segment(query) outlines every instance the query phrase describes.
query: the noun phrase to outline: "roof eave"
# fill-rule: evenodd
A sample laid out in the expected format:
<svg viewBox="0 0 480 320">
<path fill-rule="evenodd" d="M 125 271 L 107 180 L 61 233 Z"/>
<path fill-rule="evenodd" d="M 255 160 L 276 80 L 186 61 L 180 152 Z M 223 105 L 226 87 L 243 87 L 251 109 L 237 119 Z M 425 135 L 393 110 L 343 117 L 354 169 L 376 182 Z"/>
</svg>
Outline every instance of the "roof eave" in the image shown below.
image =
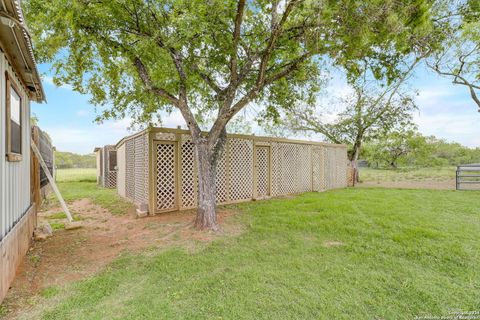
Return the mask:
<svg viewBox="0 0 480 320">
<path fill-rule="evenodd" d="M 22 11 L 18 0 L 1 0 L 4 6 L 0 6 L 0 15 L 3 19 L 0 22 L 0 33 L 2 34 L 3 50 L 6 52 L 11 64 L 18 76 L 26 87 L 30 95 L 30 99 L 38 102 L 42 102 L 46 101 L 46 97 L 33 53 L 32 44 L 28 30 L 25 24 Z"/>
</svg>

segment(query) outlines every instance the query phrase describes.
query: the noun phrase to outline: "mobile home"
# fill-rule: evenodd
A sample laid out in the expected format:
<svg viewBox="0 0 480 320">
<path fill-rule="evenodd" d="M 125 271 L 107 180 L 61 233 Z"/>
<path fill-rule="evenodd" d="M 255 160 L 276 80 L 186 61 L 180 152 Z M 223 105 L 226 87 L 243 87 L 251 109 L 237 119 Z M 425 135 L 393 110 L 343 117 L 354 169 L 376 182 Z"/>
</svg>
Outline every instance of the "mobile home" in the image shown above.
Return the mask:
<svg viewBox="0 0 480 320">
<path fill-rule="evenodd" d="M 1 0 L 0 5 L 0 58 L 0 149 L 2 155 L 0 159 L 0 302 L 3 300 L 14 277 L 18 266 L 28 249 L 30 241 L 36 222 L 36 211 L 31 192 L 31 154 L 30 145 L 31 137 L 30 114 L 30 100 L 42 102 L 45 98 L 32 50 L 31 43 L 18 0 Z"/>
</svg>

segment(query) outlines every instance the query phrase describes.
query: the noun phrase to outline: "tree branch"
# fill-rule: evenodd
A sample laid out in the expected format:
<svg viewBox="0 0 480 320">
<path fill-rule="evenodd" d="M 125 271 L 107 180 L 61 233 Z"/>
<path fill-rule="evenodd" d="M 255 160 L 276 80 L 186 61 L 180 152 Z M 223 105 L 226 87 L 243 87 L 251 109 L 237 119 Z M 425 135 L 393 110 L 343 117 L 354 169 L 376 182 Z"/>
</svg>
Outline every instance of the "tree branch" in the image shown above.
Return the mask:
<svg viewBox="0 0 480 320">
<path fill-rule="evenodd" d="M 216 82 L 207 74 L 200 70 L 198 66 L 194 63 L 192 65 L 193 72 L 194 70 L 207 84 L 213 90 L 214 90 L 216 94 L 221 94 L 223 90 L 222 88 L 218 86 Z"/>
<path fill-rule="evenodd" d="M 293 111 L 292 114 L 294 116 L 298 119 L 302 120 L 305 124 L 293 123 L 292 129 L 295 131 L 305 131 L 303 132 L 311 131 L 315 133 L 320 133 L 324 135 L 331 141 L 338 144 L 345 143 L 341 139 L 333 135 L 329 129 L 318 119 L 314 116 L 310 116 L 309 114 L 303 112 L 299 112 Z"/>
<path fill-rule="evenodd" d="M 227 114 L 228 120 L 230 119 L 236 114 L 247 104 L 251 101 L 257 96 L 261 89 L 289 75 L 294 71 L 298 69 L 299 65 L 309 58 L 312 55 L 309 51 L 298 58 L 285 65 L 284 70 L 277 72 L 279 73 L 274 74 L 269 77 L 264 79 L 260 84 L 258 83 L 246 94 L 233 106 L 230 109 Z"/>
<path fill-rule="evenodd" d="M 295 5 L 303 0 L 290 0 L 286 7 L 286 8 L 279 23 L 272 23 L 271 28 L 271 34 L 266 47 L 261 58 L 260 67 L 257 79 L 257 86 L 259 86 L 263 83 L 268 62 L 275 46 L 275 44 L 282 29 Z M 276 10 L 276 7 L 273 7 L 272 10 Z"/>
<path fill-rule="evenodd" d="M 158 95 L 166 99 L 179 109 L 192 132 L 192 138 L 196 138 L 200 137 L 201 130 L 196 121 L 193 114 L 188 106 L 186 99 L 179 99 L 169 93 L 164 89 L 153 86 L 153 83 L 147 70 L 145 66 L 141 60 L 137 56 L 134 59 L 134 64 L 141 79 L 148 91 Z"/>
<path fill-rule="evenodd" d="M 439 74 L 445 76 L 450 76 L 454 77 L 453 84 L 457 84 L 466 86 L 469 90 L 471 96 L 474 101 L 477 105 L 479 109 L 479 113 L 480 111 L 480 99 L 477 94 L 475 90 L 480 90 L 480 86 L 474 84 L 469 81 L 464 77 L 460 75 L 461 68 L 458 72 L 452 72 L 444 71 L 440 70 L 439 62 L 437 60 L 437 63 L 433 66 L 428 64 L 428 66 L 434 70 Z M 460 59 L 461 65 L 462 69 L 465 62 Z"/>
<path fill-rule="evenodd" d="M 244 12 L 245 4 L 246 0 L 238 0 L 237 13 L 235 19 L 235 25 L 233 35 L 233 48 L 231 56 L 230 66 L 231 74 L 231 82 L 235 84 L 237 83 L 238 74 L 237 73 L 237 55 L 238 45 L 240 38 L 240 34 L 242 21 Z"/>
<path fill-rule="evenodd" d="M 390 93 L 386 103 L 384 105 L 383 109 L 375 117 L 371 117 L 371 112 L 366 117 L 372 119 L 368 122 L 364 122 L 364 128 L 367 129 L 375 123 L 379 118 L 383 116 L 388 109 L 391 101 L 402 85 L 412 72 L 420 61 L 426 56 L 426 54 L 415 58 L 414 61 L 398 80 L 394 85 L 386 89 L 375 101 L 372 106 L 378 105 L 387 94 L 390 90 Z"/>
<path fill-rule="evenodd" d="M 166 99 L 175 106 L 179 106 L 179 99 L 170 93 L 166 90 L 162 88 L 155 87 L 145 66 L 139 57 L 135 57 L 133 62 L 137 70 L 139 76 L 147 90 Z"/>
</svg>

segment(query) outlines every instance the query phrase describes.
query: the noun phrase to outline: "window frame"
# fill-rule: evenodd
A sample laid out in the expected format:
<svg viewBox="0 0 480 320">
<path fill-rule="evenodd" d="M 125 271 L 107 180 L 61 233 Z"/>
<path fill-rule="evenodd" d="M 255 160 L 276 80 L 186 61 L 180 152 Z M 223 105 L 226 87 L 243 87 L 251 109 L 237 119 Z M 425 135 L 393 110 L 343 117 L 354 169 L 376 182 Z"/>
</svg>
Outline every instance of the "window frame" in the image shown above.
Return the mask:
<svg viewBox="0 0 480 320">
<path fill-rule="evenodd" d="M 7 71 L 5 73 L 6 91 L 5 89 L 6 97 L 6 133 L 6 155 L 7 161 L 12 162 L 18 162 L 22 160 L 23 136 L 23 110 L 22 106 L 23 102 L 21 91 L 13 79 Z M 19 96 L 19 100 L 20 134 L 20 153 L 12 152 L 11 137 L 11 89 Z"/>
</svg>

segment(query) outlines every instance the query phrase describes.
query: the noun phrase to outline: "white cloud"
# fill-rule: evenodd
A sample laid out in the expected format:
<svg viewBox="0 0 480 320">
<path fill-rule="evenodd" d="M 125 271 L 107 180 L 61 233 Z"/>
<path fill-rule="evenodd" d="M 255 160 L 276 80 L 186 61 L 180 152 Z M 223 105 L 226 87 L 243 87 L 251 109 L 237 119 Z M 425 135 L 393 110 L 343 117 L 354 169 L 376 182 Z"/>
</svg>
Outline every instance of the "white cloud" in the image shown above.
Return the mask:
<svg viewBox="0 0 480 320">
<path fill-rule="evenodd" d="M 473 111 L 471 114 L 462 114 L 456 115 L 439 113 L 439 114 L 426 116 L 421 113 L 416 115 L 414 120 L 418 125 L 421 132 L 427 135 L 434 135 L 437 137 L 457 142 L 470 147 L 480 147 L 480 114 Z"/>
<path fill-rule="evenodd" d="M 176 110 L 169 114 L 163 113 L 161 115 L 162 127 L 172 128 L 176 128 L 177 126 L 181 126 L 182 128 L 186 128 L 186 123 L 181 114 L 180 111 Z"/>
<path fill-rule="evenodd" d="M 476 108 L 474 104 L 463 87 L 455 86 L 449 83 L 441 83 L 436 85 L 420 87 L 417 101 L 420 110 L 414 115 L 414 121 L 418 124 L 420 132 L 427 135 L 431 135 L 451 141 L 454 141 L 470 147 L 480 147 L 480 113 L 476 112 Z"/>
<path fill-rule="evenodd" d="M 85 117 L 90 115 L 90 111 L 86 109 L 81 109 L 75 112 L 76 116 L 81 117 Z"/>
<path fill-rule="evenodd" d="M 57 150 L 84 154 L 93 152 L 94 147 L 109 144 L 116 144 L 121 139 L 127 135 L 132 134 L 127 129 L 129 125 L 125 125 L 127 120 L 123 120 L 119 121 L 109 121 L 99 125 L 92 125 L 92 127 L 73 127 L 55 126 L 41 128 L 49 133 Z"/>
<path fill-rule="evenodd" d="M 60 151 L 66 151 L 84 154 L 92 152 L 95 147 L 110 144 L 115 144 L 124 137 L 136 133 L 130 129 L 132 121 L 131 117 L 113 121 L 106 121 L 101 124 L 93 124 L 87 127 L 80 126 L 76 127 L 68 126 L 70 127 L 56 125 L 52 126 L 42 127 L 51 136 L 55 146 Z M 186 129 L 185 122 L 179 112 L 174 112 L 169 115 L 164 115 L 162 118 L 163 127 L 175 128 L 179 125 Z"/>
<path fill-rule="evenodd" d="M 437 101 L 441 101 L 447 97 L 451 97 L 457 95 L 452 85 L 447 85 L 441 84 L 443 85 L 426 86 L 418 88 L 419 96 L 418 94 L 417 101 L 421 103 L 425 102 L 430 103 L 432 100 Z"/>
</svg>

